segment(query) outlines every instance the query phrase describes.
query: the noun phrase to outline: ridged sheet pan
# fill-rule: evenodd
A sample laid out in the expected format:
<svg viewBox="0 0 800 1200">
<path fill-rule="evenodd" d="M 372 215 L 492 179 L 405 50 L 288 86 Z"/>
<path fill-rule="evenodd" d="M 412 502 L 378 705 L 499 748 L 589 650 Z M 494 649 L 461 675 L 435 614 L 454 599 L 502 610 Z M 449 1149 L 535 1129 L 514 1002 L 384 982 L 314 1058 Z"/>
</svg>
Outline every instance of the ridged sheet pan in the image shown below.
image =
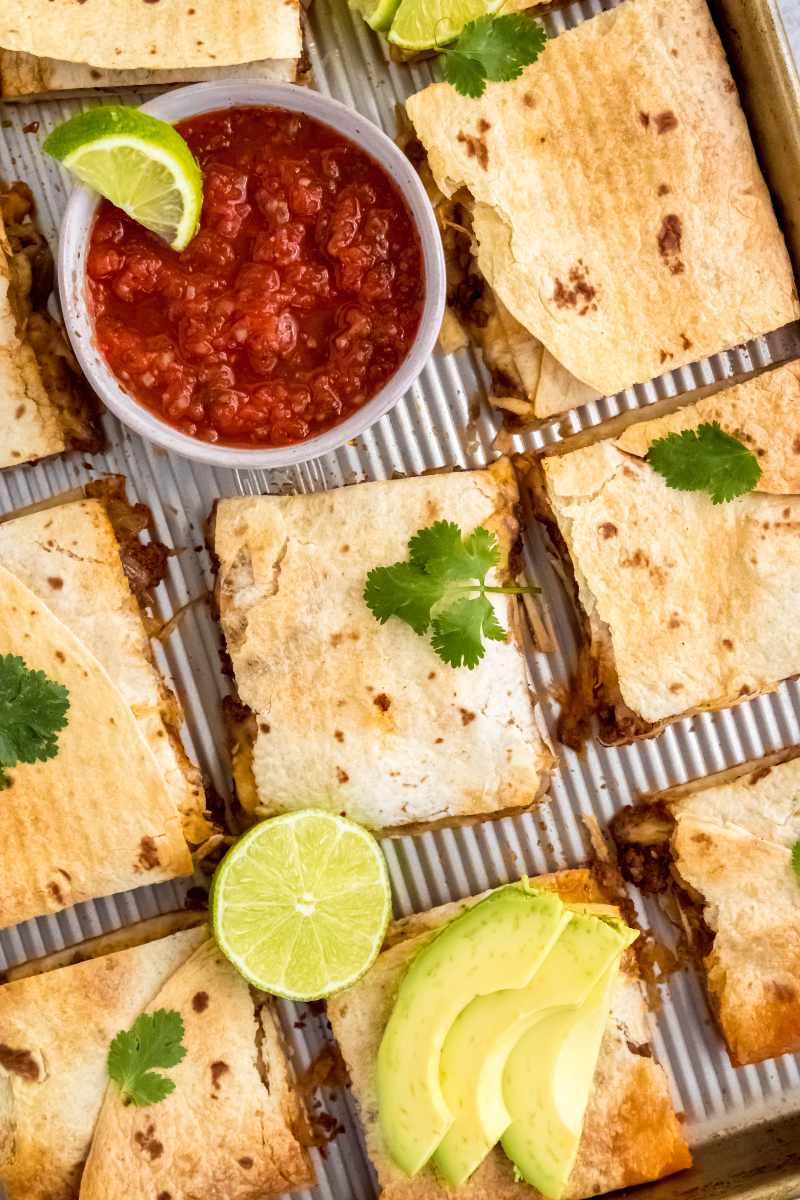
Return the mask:
<svg viewBox="0 0 800 1200">
<path fill-rule="evenodd" d="M 477 467 L 492 459 L 499 422 L 485 404 L 486 378 L 475 355 L 466 351 L 450 358 L 436 356 L 395 411 L 342 451 L 282 472 L 221 471 L 173 457 L 138 439 L 106 415 L 109 451 L 93 457 L 70 455 L 42 464 L 5 472 L 0 478 L 0 510 L 5 513 L 62 492 L 109 471 L 126 474 L 131 496 L 150 505 L 156 536 L 177 551 L 156 599 L 162 621 L 186 606 L 166 644 L 155 644 L 159 662 L 176 687 L 187 712 L 186 747 L 220 794 L 230 790 L 219 701 L 227 689 L 219 658 L 219 634 L 206 600 L 213 582 L 203 529 L 214 500 L 221 496 L 282 491 L 306 492 L 445 466 Z M 617 809 L 635 797 L 800 742 L 800 685 L 788 682 L 776 692 L 724 713 L 698 716 L 671 726 L 660 737 L 618 750 L 591 744 L 580 757 L 562 747 L 550 799 L 535 814 L 385 842 L 398 916 L 490 887 L 525 872 L 533 874 L 579 864 L 590 854 L 583 816 L 592 813 L 603 826 Z M 654 1045 L 672 1080 L 677 1105 L 685 1112 L 690 1140 L 696 1145 L 767 1116 L 800 1112 L 800 1062 L 790 1056 L 759 1066 L 733 1070 L 712 1024 L 698 979 L 686 970 L 669 977 L 658 1018 Z M 431 63 L 400 65 L 389 62 L 378 39 L 348 10 L 345 0 L 315 0 L 308 17 L 307 37 L 316 87 L 357 108 L 393 134 L 396 103 L 433 79 Z M 793 327 L 590 405 L 514 441 L 515 450 L 539 448 L 660 400 L 723 381 L 800 353 L 800 334 Z M 0 175 L 25 179 L 34 189 L 43 229 L 53 243 L 70 187 L 64 175 L 39 149 L 48 130 L 94 98 L 0 106 Z M 0 933 L 0 968 L 181 905 L 185 884 L 151 887 L 92 903 Z M 531 676 L 551 732 L 575 652 L 574 616 L 536 528 L 525 531 L 529 571 L 540 585 L 559 648 L 552 654 L 530 653 Z M 349 1100 L 325 1091 L 322 1103 L 344 1128 L 322 1155 L 315 1154 L 320 1182 L 314 1195 L 330 1200 L 367 1200 L 377 1193 Z M 309 1066 L 326 1035 L 325 1018 L 287 1004 L 281 1009 L 298 1072 Z M 611 5 L 588 0 L 545 16 L 553 35 Z M 674 935 L 655 905 L 640 904 L 641 920 L 668 944 Z"/>
</svg>

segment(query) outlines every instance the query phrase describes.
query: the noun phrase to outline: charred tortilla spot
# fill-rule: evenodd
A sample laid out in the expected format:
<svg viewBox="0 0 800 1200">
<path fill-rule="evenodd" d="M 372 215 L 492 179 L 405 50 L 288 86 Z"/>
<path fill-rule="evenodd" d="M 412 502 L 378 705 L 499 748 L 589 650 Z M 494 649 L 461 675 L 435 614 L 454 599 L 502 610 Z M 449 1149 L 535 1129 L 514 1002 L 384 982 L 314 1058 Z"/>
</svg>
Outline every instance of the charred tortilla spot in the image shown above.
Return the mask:
<svg viewBox="0 0 800 1200">
<path fill-rule="evenodd" d="M 640 1057 L 652 1058 L 652 1050 L 648 1043 L 635 1043 L 629 1040 L 626 1041 L 629 1052 Z"/>
<path fill-rule="evenodd" d="M 344 734 L 342 730 L 334 730 L 334 737 L 338 743 L 343 743 L 344 739 Z"/>
<path fill-rule="evenodd" d="M 57 576 L 52 576 L 47 578 L 47 581 L 50 587 L 54 590 L 60 590 L 64 587 L 64 582 L 62 578 Z"/>
<path fill-rule="evenodd" d="M 534 108 L 536 103 L 535 98 L 531 93 L 524 93 L 522 99 L 524 106 L 530 108 Z"/>
<path fill-rule="evenodd" d="M 343 785 L 349 782 L 349 776 L 347 772 L 340 767 L 336 766 L 336 772 L 337 780 L 340 785 Z"/>
<path fill-rule="evenodd" d="M 47 886 L 48 892 L 58 905 L 64 906 L 64 899 L 62 890 L 58 882 L 54 881 L 50 881 Z"/>
<path fill-rule="evenodd" d="M 682 222 L 678 215 L 671 213 L 664 217 L 657 238 L 659 252 L 671 274 L 676 275 L 684 272 L 684 265 L 680 257 L 682 242 Z"/>
<path fill-rule="evenodd" d="M 267 734 L 271 732 L 271 726 L 266 722 L 259 722 L 258 727 L 260 732 Z"/>
<path fill-rule="evenodd" d="M 796 435 L 793 441 L 792 448 L 794 452 L 800 454 L 800 435 Z"/>
<path fill-rule="evenodd" d="M 665 110 L 655 116 L 655 125 L 658 134 L 663 134 L 677 128 L 678 124 L 677 118 L 672 110 Z"/>
<path fill-rule="evenodd" d="M 657 196 L 663 196 L 669 194 L 671 190 L 669 186 L 665 182 L 659 185 L 657 192 Z"/>
<path fill-rule="evenodd" d="M 30 1051 L 14 1049 L 3 1043 L 0 1043 L 0 1066 L 10 1073 L 15 1074 L 29 1082 L 37 1082 L 40 1077 L 40 1068 Z"/>
<path fill-rule="evenodd" d="M 673 614 L 670 618 L 668 622 L 668 627 L 671 629 L 675 629 L 680 627 L 681 623 L 680 619 L 678 618 L 677 614 Z"/>
<path fill-rule="evenodd" d="M 482 117 L 478 119 L 478 128 L 479 132 L 484 133 L 488 131 L 491 127 L 490 123 L 486 119 Z"/>
<path fill-rule="evenodd" d="M 142 1152 L 147 1154 L 152 1162 L 159 1158 L 163 1152 L 163 1145 L 155 1136 L 155 1125 L 151 1123 L 143 1130 L 136 1131 L 134 1135 L 134 1140 L 136 1144 Z"/>
<path fill-rule="evenodd" d="M 797 990 L 793 985 L 782 981 L 772 980 L 770 986 L 771 990 L 775 999 L 779 1003 L 788 1004 L 794 1002 L 797 998 Z"/>
<path fill-rule="evenodd" d="M 140 840 L 140 851 L 136 865 L 136 869 L 145 870 L 150 870 L 154 869 L 160 865 L 160 861 L 156 844 L 152 836 L 147 835 Z"/>
<path fill-rule="evenodd" d="M 203 1013 L 208 1008 L 209 1002 L 209 997 L 207 992 L 203 991 L 199 991 L 193 996 L 192 1003 L 193 1010 L 197 1013 Z"/>
<path fill-rule="evenodd" d="M 460 707 L 461 720 L 463 726 L 466 726 L 473 722 L 476 718 L 476 714 L 470 710 Z"/>
<path fill-rule="evenodd" d="M 722 646 L 729 651 L 734 649 L 734 645 L 733 641 L 729 638 L 722 638 Z"/>
<path fill-rule="evenodd" d="M 24 415 L 26 408 L 24 404 L 19 404 L 16 409 L 14 415 L 16 419 L 20 419 Z"/>
<path fill-rule="evenodd" d="M 638 114 L 638 118 L 640 122 L 644 128 L 648 128 L 650 123 L 650 117 L 648 113 L 644 111 L 640 110 Z"/>
<path fill-rule="evenodd" d="M 675 694 L 683 690 L 683 684 L 676 682 L 669 685 L 669 691 L 674 694 Z"/>
<path fill-rule="evenodd" d="M 158 1194 L 157 1200 L 172 1200 L 171 1193 L 163 1191 Z"/>
<path fill-rule="evenodd" d="M 488 170 L 489 156 L 488 147 L 482 138 L 467 134 L 463 131 L 459 131 L 457 135 L 457 140 L 466 146 L 467 157 L 476 158 L 482 169 Z"/>
<path fill-rule="evenodd" d="M 219 1091 L 220 1083 L 223 1076 L 229 1073 L 230 1069 L 228 1064 L 220 1059 L 211 1063 L 210 1070 L 211 1075 L 212 1087 L 215 1093 Z"/>
<path fill-rule="evenodd" d="M 727 78 L 724 83 L 724 90 L 729 94 L 736 92 L 736 87 L 735 83 L 732 78 Z"/>
<path fill-rule="evenodd" d="M 610 522 L 604 522 L 599 527 L 599 531 L 604 539 L 609 539 L 617 535 L 618 531 L 617 526 Z"/>
<path fill-rule="evenodd" d="M 685 350 L 689 350 L 693 344 L 684 332 L 680 334 L 682 347 Z"/>
<path fill-rule="evenodd" d="M 772 767 L 768 765 L 764 765 L 753 771 L 753 772 L 749 777 L 749 783 L 754 784 L 767 777 L 771 774 Z"/>
<path fill-rule="evenodd" d="M 243 1169 L 248 1170 L 252 1168 L 254 1164 L 254 1160 L 249 1156 L 244 1156 L 238 1159 L 238 1163 Z"/>
<path fill-rule="evenodd" d="M 597 307 L 596 299 L 597 291 L 589 280 L 587 270 L 583 261 L 579 259 L 569 270 L 567 285 L 559 278 L 555 279 L 553 299 L 558 308 L 574 308 L 579 315 L 585 315 L 590 311 L 595 311 Z"/>
<path fill-rule="evenodd" d="M 391 700 L 389 696 L 384 693 L 378 693 L 373 699 L 373 704 L 383 712 L 387 712 L 391 705 Z"/>
</svg>

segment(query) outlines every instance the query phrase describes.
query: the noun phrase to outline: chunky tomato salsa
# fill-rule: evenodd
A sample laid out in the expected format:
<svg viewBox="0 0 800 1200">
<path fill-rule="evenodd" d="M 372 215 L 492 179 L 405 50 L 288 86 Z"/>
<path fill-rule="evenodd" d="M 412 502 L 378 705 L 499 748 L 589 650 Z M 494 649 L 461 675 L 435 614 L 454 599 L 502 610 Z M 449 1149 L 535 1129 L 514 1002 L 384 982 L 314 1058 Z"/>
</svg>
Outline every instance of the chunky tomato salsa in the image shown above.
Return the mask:
<svg viewBox="0 0 800 1200">
<path fill-rule="evenodd" d="M 304 115 L 273 107 L 213 111 L 177 124 L 204 171 L 204 203 L 199 231 L 184 253 L 177 253 L 106 201 L 101 205 L 91 238 L 87 273 L 98 343 L 114 374 L 134 398 L 182 431 L 205 441 L 262 448 L 300 442 L 344 420 L 372 398 L 396 371 L 417 333 L 424 297 L 424 271 L 419 237 L 404 199 L 384 170 L 371 157 L 332 129 Z"/>
</svg>

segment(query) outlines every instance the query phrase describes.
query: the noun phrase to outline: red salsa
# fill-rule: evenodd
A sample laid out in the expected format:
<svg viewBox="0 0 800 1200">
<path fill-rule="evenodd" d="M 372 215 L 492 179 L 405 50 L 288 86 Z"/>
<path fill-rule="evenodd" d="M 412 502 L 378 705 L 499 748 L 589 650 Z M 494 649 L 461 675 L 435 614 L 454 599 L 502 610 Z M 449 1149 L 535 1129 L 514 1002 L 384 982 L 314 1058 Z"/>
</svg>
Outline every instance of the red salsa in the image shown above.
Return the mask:
<svg viewBox="0 0 800 1200">
<path fill-rule="evenodd" d="M 397 370 L 416 336 L 424 300 L 424 269 L 418 233 L 403 197 L 381 166 L 357 146 L 311 117 L 277 108 L 250 107 L 208 113 L 177 124 L 204 171 L 204 203 L 199 231 L 183 253 L 175 252 L 108 202 L 102 202 L 93 230 L 88 261 L 88 277 L 97 341 L 113 373 L 136 400 L 187 434 L 211 442 L 254 448 L 298 443 L 344 420 L 371 399 Z"/>
</svg>

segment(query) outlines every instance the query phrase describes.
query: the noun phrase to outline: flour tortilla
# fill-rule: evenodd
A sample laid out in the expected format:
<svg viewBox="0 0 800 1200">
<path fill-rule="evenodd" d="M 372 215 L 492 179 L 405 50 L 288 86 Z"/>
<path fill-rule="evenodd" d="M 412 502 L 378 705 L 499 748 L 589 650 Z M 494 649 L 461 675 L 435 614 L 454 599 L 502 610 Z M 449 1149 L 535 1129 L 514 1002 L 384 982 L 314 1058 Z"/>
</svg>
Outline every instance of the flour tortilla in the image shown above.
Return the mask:
<svg viewBox="0 0 800 1200">
<path fill-rule="evenodd" d="M 5 1184 L 9 1200 L 77 1200 L 82 1170 L 107 1084 L 106 1060 L 110 1043 L 118 1032 L 129 1027 L 173 973 L 208 936 L 203 928 L 185 931 L 117 953 L 0 986 L 0 1184 Z"/>
<path fill-rule="evenodd" d="M 0 46 L 9 50 L 107 69 L 183 70 L 198 67 L 219 67 L 270 59 L 298 59 L 302 51 L 298 0 L 236 0 L 222 5 L 216 0 L 160 0 L 156 5 L 144 0 L 5 0 L 0 11 Z"/>
<path fill-rule="evenodd" d="M 274 1016 L 266 1004 L 257 1010 L 247 982 L 237 974 L 212 941 L 205 941 L 162 987 L 146 1008 L 179 1011 L 184 1023 L 185 1059 L 168 1073 L 176 1089 L 159 1105 L 145 1109 L 123 1105 L 118 1088 L 109 1084 L 95 1130 L 80 1190 L 81 1200 L 151 1200 L 163 1193 L 193 1200 L 257 1200 L 313 1183 L 309 1161 L 294 1132 L 299 1123 L 299 1108 Z"/>
<path fill-rule="evenodd" d="M 638 734 L 651 734 L 665 722 L 699 709 L 720 709 L 776 687 L 784 679 L 800 672 L 800 643 L 797 636 L 800 607 L 800 368 L 792 363 L 705 398 L 670 416 L 632 426 L 618 438 L 542 461 L 548 504 L 571 560 L 595 666 L 594 700 L 608 722 L 604 740 L 625 740 L 624 726 L 629 714 L 639 721 Z M 758 490 L 727 504 L 713 505 L 706 493 L 671 490 L 643 458 L 652 439 L 712 420 L 750 445 L 763 467 Z"/>
<path fill-rule="evenodd" d="M 631 950 L 624 959 L 598 1063 L 577 1162 L 569 1182 L 565 1200 L 574 1200 L 657 1179 L 689 1166 L 691 1158 L 671 1102 L 666 1077 L 648 1052 L 649 1035 L 645 1002 Z M 376 1066 L 379 1045 L 404 968 L 429 933 L 459 913 L 464 904 L 455 902 L 402 921 L 399 934 L 390 927 L 388 947 L 360 983 L 328 1001 L 328 1015 L 347 1066 L 364 1131 L 367 1151 L 377 1172 L 383 1200 L 444 1200 L 453 1194 L 427 1168 L 411 1179 L 392 1163 L 383 1143 L 378 1117 Z M 529 1200 L 539 1195 L 527 1184 L 515 1181 L 511 1162 L 497 1148 L 458 1191 L 459 1200 Z M 613 903 L 613 898 L 599 886 L 589 870 L 574 870 L 533 879 L 534 885 L 558 891 L 567 902 Z"/>
<path fill-rule="evenodd" d="M 503 459 L 487 470 L 428 475 L 420 478 L 362 484 L 316 495 L 270 496 L 224 500 L 217 507 L 212 539 L 219 560 L 218 597 L 222 624 L 241 702 L 251 711 L 242 724 L 234 763 L 239 799 L 247 810 L 264 816 L 311 805 L 342 813 L 379 832 L 480 818 L 529 807 L 546 788 L 553 757 L 537 728 L 517 626 L 519 613 L 515 599 L 495 596 L 498 618 L 511 633 L 509 642 L 487 642 L 485 656 L 474 670 L 455 670 L 438 659 L 430 644 L 397 618 L 380 626 L 361 596 L 369 569 L 407 558 L 407 541 L 417 530 L 441 518 L 456 521 L 465 533 L 482 524 L 496 533 L 506 557 L 517 538 L 517 487 L 510 464 Z"/>
<path fill-rule="evenodd" d="M 296 82 L 298 78 L 299 60 L 295 58 L 271 59 L 226 67 L 202 66 L 168 70 L 137 69 L 121 70 L 106 69 L 13 51 L 0 49 L 0 98 L 7 100 L 46 97 L 55 93 L 70 93 L 101 89 L 116 89 L 126 87 L 163 87 L 179 84 L 211 81 L 222 78 L 230 82 L 240 79 L 253 79 L 276 82 Z"/>
<path fill-rule="evenodd" d="M 628 0 L 550 41 L 538 60 L 511 83 L 489 84 L 482 99 L 463 98 L 447 83 L 434 84 L 409 99 L 406 106 L 440 189 L 449 197 L 464 187 L 473 199 L 473 227 L 478 267 L 503 304 L 573 376 L 601 394 L 609 394 L 792 321 L 799 311 L 789 262 L 721 45 L 704 0 Z"/>
</svg>

